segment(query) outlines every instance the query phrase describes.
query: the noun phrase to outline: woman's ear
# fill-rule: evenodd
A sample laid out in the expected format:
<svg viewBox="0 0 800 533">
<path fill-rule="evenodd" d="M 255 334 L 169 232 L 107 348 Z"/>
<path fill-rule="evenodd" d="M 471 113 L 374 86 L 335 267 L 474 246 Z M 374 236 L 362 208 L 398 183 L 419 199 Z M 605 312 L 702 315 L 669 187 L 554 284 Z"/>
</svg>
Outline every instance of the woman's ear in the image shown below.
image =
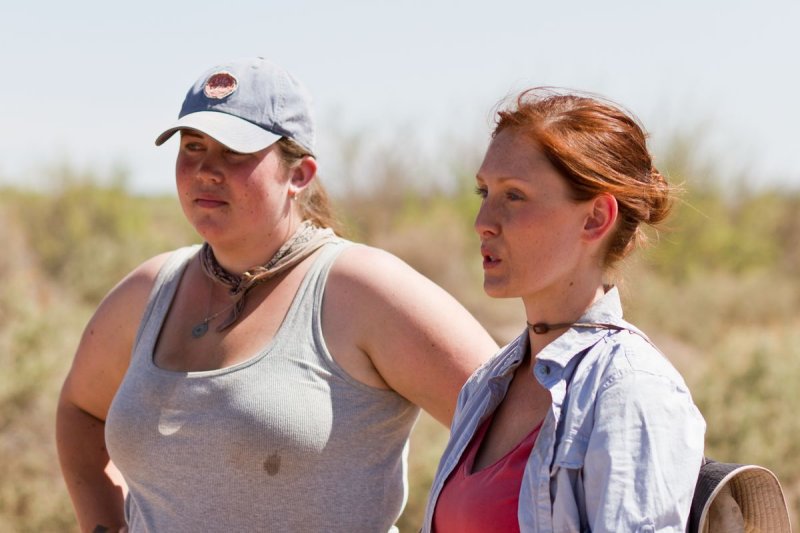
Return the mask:
<svg viewBox="0 0 800 533">
<path fill-rule="evenodd" d="M 591 200 L 589 205 L 590 211 L 585 220 L 583 231 L 584 240 L 589 242 L 602 240 L 613 228 L 617 219 L 618 213 L 618 206 L 616 198 L 612 195 L 608 193 L 601 193 Z"/>
<path fill-rule="evenodd" d="M 293 166 L 290 172 L 289 187 L 289 194 L 294 197 L 304 190 L 312 181 L 315 177 L 317 172 L 317 164 L 314 158 L 310 156 L 306 156 L 297 164 Z"/>
</svg>

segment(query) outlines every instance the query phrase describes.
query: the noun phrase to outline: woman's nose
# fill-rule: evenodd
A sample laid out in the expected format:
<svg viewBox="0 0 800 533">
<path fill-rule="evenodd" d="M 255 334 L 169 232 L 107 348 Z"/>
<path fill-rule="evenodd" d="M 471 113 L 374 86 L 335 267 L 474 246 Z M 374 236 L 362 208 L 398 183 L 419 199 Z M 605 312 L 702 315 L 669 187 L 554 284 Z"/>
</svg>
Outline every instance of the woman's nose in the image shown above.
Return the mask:
<svg viewBox="0 0 800 533">
<path fill-rule="evenodd" d="M 197 170 L 196 174 L 198 178 L 218 182 L 224 178 L 224 174 L 221 167 L 219 159 L 212 154 L 208 153 L 198 162 Z"/>
<path fill-rule="evenodd" d="M 480 236 L 497 234 L 498 228 L 495 215 L 488 198 L 487 198 L 482 201 L 475 219 L 474 226 L 476 232 Z"/>
</svg>

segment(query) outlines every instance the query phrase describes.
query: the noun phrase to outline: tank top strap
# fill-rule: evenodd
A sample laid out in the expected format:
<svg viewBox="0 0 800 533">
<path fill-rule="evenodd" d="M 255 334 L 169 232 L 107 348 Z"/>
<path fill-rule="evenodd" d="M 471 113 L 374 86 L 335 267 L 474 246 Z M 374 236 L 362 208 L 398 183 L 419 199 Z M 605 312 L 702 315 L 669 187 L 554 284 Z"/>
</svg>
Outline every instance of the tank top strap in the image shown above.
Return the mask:
<svg viewBox="0 0 800 533">
<path fill-rule="evenodd" d="M 343 239 L 339 239 L 324 245 L 320 253 L 306 274 L 298 289 L 291 306 L 276 337 L 276 341 L 284 335 L 290 335 L 293 342 L 297 342 L 301 336 L 316 344 L 322 340 L 320 322 L 322 303 L 329 272 L 341 252 L 356 244 Z"/>
<path fill-rule="evenodd" d="M 170 307 L 184 271 L 191 260 L 199 252 L 200 244 L 180 248 L 172 252 L 160 269 L 157 275 L 138 329 L 133 348 L 132 365 L 141 351 L 148 357 L 152 355 L 149 350 L 154 346 L 164 320 Z M 138 348 L 147 347 L 143 351 Z"/>
</svg>

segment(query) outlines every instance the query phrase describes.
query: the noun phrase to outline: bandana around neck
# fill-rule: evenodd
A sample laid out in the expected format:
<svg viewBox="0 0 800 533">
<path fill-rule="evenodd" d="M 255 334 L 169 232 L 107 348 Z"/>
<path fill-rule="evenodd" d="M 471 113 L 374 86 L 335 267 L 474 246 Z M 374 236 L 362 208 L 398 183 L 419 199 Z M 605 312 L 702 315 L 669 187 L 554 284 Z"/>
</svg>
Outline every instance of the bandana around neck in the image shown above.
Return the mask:
<svg viewBox="0 0 800 533">
<path fill-rule="evenodd" d="M 267 263 L 250 268 L 240 276 L 229 273 L 218 262 L 209 244 L 205 241 L 200 252 L 200 259 L 202 270 L 210 279 L 226 286 L 230 295 L 234 300 L 229 316 L 217 327 L 217 331 L 223 331 L 235 323 L 244 308 L 246 295 L 252 288 L 301 262 L 324 244 L 335 240 L 336 236 L 331 228 L 319 228 L 309 221 L 304 221 L 297 230 L 279 249 Z"/>
</svg>

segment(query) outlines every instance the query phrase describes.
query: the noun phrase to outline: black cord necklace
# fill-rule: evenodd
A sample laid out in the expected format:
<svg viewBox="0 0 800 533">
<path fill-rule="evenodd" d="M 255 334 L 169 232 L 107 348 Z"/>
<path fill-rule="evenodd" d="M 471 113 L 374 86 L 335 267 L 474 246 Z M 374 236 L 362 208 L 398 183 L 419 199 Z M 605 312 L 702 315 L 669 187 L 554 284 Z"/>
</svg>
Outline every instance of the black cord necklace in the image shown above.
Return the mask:
<svg viewBox="0 0 800 533">
<path fill-rule="evenodd" d="M 530 322 L 526 322 L 528 329 L 537 334 L 545 334 L 552 330 L 560 329 L 564 329 L 572 327 L 577 328 L 592 328 L 616 330 L 621 330 L 626 328 L 608 323 L 583 322 L 561 323 L 550 324 L 542 322 L 531 324 Z"/>
</svg>

